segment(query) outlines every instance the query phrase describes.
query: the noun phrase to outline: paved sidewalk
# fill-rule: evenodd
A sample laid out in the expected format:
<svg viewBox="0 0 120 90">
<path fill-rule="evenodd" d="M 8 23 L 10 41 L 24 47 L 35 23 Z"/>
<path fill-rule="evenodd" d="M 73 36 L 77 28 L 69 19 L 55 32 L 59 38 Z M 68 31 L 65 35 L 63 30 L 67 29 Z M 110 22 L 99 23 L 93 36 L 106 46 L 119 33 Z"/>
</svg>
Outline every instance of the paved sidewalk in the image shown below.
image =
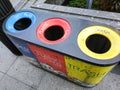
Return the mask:
<svg viewBox="0 0 120 90">
<path fill-rule="evenodd" d="M 0 90 L 120 90 L 120 65 L 118 66 L 110 73 L 104 79 L 100 84 L 93 88 L 86 88 L 82 87 L 70 82 L 63 79 L 45 71 L 40 69 L 36 67 L 31 65 L 28 61 L 29 59 L 27 57 L 23 56 L 17 56 L 13 55 L 0 41 Z M 19 0 L 11 0 L 14 6 L 15 4 L 16 6 L 16 2 L 17 4 Z"/>
</svg>

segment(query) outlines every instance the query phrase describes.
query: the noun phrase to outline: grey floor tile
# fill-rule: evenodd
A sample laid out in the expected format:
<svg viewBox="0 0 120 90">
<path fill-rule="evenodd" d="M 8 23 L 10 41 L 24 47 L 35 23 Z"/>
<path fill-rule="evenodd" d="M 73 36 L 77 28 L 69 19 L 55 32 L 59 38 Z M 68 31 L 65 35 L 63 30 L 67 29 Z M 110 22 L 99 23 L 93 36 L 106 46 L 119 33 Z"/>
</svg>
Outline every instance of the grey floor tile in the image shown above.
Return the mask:
<svg viewBox="0 0 120 90">
<path fill-rule="evenodd" d="M 110 74 L 106 76 L 100 84 L 93 89 L 95 90 L 99 88 L 101 89 L 99 90 L 120 90 L 120 75 L 114 74 L 115 73 L 110 73 Z"/>
<path fill-rule="evenodd" d="M 40 84 L 38 90 L 44 90 L 42 89 L 47 90 L 120 90 L 120 76 L 116 74 L 111 73 L 104 78 L 103 81 L 102 81 L 96 86 L 92 88 L 87 88 L 77 85 L 66 80 L 63 80 L 63 79 L 51 74 L 47 73 L 43 79 L 42 79 Z"/>
<path fill-rule="evenodd" d="M 10 67 L 16 59 L 18 57 L 14 55 L 5 47 L 7 46 L 4 46 L 0 41 L 0 71 L 6 73 L 6 72 Z"/>
<path fill-rule="evenodd" d="M 3 78 L 4 74 L 5 73 L 0 72 L 0 80 Z"/>
<path fill-rule="evenodd" d="M 55 75 L 48 73 L 47 73 L 43 79 L 42 79 L 40 84 L 38 90 L 84 90 L 84 88 L 77 85 L 73 83 L 63 79 Z"/>
<path fill-rule="evenodd" d="M 11 2 L 13 6 L 15 6 L 21 1 L 19 0 L 10 0 L 10 2 Z"/>
<path fill-rule="evenodd" d="M 43 78 L 41 77 L 44 77 L 45 72 L 44 71 L 33 66 L 26 61 L 28 58 L 27 58 L 23 56 L 22 56 L 18 58 L 14 64 L 10 69 L 7 74 L 25 83 L 29 85 L 34 88 L 37 88 L 41 79 Z"/>
<path fill-rule="evenodd" d="M 12 78 L 6 75 L 0 82 L 0 90 L 34 90 L 34 89 L 24 84 L 19 81 Z"/>
</svg>

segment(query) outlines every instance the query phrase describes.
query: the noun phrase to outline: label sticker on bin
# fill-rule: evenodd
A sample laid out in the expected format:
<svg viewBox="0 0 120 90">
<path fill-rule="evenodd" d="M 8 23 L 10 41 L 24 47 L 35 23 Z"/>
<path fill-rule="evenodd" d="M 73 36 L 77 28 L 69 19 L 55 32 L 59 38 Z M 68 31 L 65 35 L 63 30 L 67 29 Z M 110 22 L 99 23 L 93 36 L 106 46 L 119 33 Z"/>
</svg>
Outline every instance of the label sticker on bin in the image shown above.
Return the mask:
<svg viewBox="0 0 120 90">
<path fill-rule="evenodd" d="M 65 74 L 66 74 L 66 69 L 65 65 L 64 56 L 60 54 L 47 49 L 41 47 L 35 46 L 37 45 L 27 44 L 38 60 L 41 64 L 45 64 L 50 66 L 48 67 L 50 67 L 54 70 L 58 70 L 55 72 L 59 71 Z"/>
<path fill-rule="evenodd" d="M 114 66 L 115 65 L 109 66 L 98 66 L 87 63 L 73 58 L 66 56 L 65 55 L 65 59 L 66 65 L 67 75 L 72 79 L 77 81 L 80 80 L 78 81 L 90 84 L 96 84 L 100 82 L 103 78 Z"/>
</svg>

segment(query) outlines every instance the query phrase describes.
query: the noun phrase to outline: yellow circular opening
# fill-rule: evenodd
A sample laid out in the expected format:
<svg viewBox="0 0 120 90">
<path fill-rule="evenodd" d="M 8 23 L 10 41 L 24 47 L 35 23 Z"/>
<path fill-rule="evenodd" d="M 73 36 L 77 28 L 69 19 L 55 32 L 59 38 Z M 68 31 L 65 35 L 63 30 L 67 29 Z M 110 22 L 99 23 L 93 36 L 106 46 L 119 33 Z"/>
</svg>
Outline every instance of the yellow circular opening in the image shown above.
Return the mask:
<svg viewBox="0 0 120 90">
<path fill-rule="evenodd" d="M 102 35 L 98 34 L 92 34 L 94 35 L 90 35 L 86 40 L 86 44 L 87 48 L 96 53 L 101 54 L 106 52 L 110 49 L 111 45 L 111 43 L 108 38 Z"/>
<path fill-rule="evenodd" d="M 89 27 L 88 27 L 84 29 L 80 32 L 78 36 L 77 41 L 79 47 L 84 53 L 93 58 L 104 60 L 113 58 L 117 56 L 120 52 L 120 47 L 119 49 L 120 43 L 120 38 L 119 34 L 114 31 L 113 29 L 103 26 L 91 26 Z"/>
</svg>

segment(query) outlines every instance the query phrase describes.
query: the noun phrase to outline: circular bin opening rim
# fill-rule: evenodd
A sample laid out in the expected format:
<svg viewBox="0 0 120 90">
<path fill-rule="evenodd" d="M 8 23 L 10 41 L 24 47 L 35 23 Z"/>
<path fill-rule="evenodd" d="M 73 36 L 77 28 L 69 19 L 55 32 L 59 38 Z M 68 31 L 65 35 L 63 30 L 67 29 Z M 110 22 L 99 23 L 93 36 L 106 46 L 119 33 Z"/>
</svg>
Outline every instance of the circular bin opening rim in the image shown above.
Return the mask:
<svg viewBox="0 0 120 90">
<path fill-rule="evenodd" d="M 49 18 L 45 20 L 38 26 L 36 34 L 39 40 L 45 43 L 50 44 L 55 44 L 59 43 L 64 40 L 70 35 L 71 31 L 71 27 L 68 21 L 62 18 L 58 18 L 56 17 L 54 18 Z M 46 39 L 45 35 L 45 31 L 49 28 L 54 26 L 57 26 L 63 28 L 64 32 L 64 34 L 61 38 L 57 40 L 52 40 L 54 41 Z"/>
<path fill-rule="evenodd" d="M 31 25 L 32 27 L 32 24 L 34 24 L 36 20 L 36 16 L 30 11 L 21 11 L 17 12 L 13 14 L 8 18 L 6 22 L 5 27 L 9 32 L 15 32 L 13 33 L 20 32 L 22 31 L 20 30 L 15 29 L 14 24 L 19 20 L 25 18 L 27 18 L 31 20 L 31 24 L 30 26 L 24 29 L 22 30 L 24 30 L 30 27 Z"/>
<path fill-rule="evenodd" d="M 101 60 L 109 60 L 119 55 L 120 53 L 120 47 L 119 49 L 120 43 L 120 38 L 119 34 L 112 29 L 105 26 L 91 26 L 84 28 L 79 34 L 77 40 L 78 46 L 81 50 L 83 52 L 87 55 L 93 58 Z M 89 36 L 94 35 L 94 34 L 98 34 L 104 36 L 111 42 L 111 46 L 109 50 L 106 52 L 101 54 L 97 53 L 94 52 L 89 49 L 88 48 L 86 45 L 86 41 Z"/>
</svg>

